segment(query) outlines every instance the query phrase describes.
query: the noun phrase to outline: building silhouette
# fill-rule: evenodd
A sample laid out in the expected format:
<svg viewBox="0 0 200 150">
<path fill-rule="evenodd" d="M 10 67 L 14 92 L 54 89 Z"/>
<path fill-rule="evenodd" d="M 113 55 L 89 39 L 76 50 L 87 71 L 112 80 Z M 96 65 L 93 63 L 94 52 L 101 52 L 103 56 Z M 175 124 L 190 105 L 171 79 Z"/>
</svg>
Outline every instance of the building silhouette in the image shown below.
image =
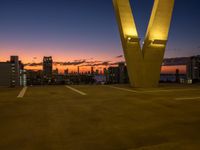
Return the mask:
<svg viewBox="0 0 200 150">
<path fill-rule="evenodd" d="M 93 76 L 94 72 L 94 67 L 91 67 L 91 73 Z"/>
<path fill-rule="evenodd" d="M 43 59 L 43 79 L 44 83 L 50 83 L 52 79 L 53 67 L 53 60 L 51 56 L 47 57 L 45 56 Z"/>
<path fill-rule="evenodd" d="M 191 79 L 195 82 L 196 81 L 200 81 L 200 55 L 198 56 L 194 56 L 190 57 L 189 61 L 187 65 L 187 78 Z"/>
<path fill-rule="evenodd" d="M 129 82 L 128 71 L 127 73 L 127 68 L 124 62 L 120 62 L 117 67 L 109 67 L 108 70 L 108 81 L 106 81 L 110 84 L 124 84 Z"/>
<path fill-rule="evenodd" d="M 77 69 L 77 73 L 80 74 L 80 67 L 78 65 Z"/>
<path fill-rule="evenodd" d="M 41 70 L 36 71 L 32 70 L 27 70 L 27 85 L 32 85 L 30 86 L 35 85 L 41 85 L 42 83 L 42 79 L 43 75 L 42 77 L 43 71 Z"/>
</svg>

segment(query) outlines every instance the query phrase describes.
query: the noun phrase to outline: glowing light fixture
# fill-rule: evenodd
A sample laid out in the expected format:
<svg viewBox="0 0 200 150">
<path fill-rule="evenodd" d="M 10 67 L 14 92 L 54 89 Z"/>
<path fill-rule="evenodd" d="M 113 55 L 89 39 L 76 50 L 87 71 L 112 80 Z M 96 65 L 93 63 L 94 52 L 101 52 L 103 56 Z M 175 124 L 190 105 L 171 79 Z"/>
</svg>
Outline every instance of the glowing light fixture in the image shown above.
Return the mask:
<svg viewBox="0 0 200 150">
<path fill-rule="evenodd" d="M 132 37 L 130 35 L 127 39 L 127 41 L 132 43 L 136 43 L 140 42 L 140 39 L 136 37 Z"/>
</svg>

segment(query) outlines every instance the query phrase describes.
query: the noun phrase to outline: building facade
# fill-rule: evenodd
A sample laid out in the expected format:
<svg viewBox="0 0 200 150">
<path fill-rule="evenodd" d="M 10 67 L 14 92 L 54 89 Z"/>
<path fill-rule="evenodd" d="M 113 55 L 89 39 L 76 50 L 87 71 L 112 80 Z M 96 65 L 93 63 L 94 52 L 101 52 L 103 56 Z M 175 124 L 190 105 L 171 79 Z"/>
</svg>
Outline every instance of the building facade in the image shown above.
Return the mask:
<svg viewBox="0 0 200 150">
<path fill-rule="evenodd" d="M 0 62 L 0 73 L 1 71 L 0 76 L 0 86 L 8 86 L 6 87 L 11 86 L 11 63 L 9 62 Z"/>
<path fill-rule="evenodd" d="M 0 86 L 7 86 L 11 87 L 22 86 L 26 86 L 26 72 L 23 65 L 19 60 L 18 56 L 11 56 L 10 59 L 10 61 L 4 62 L 0 62 L 0 71 L 1 69 L 0 78 Z"/>
<path fill-rule="evenodd" d="M 194 56 L 190 57 L 187 65 L 187 78 L 190 79 L 194 80 L 195 81 L 200 81 L 200 55 L 196 56 Z"/>
<path fill-rule="evenodd" d="M 106 81 L 110 84 L 124 84 L 129 82 L 128 71 L 127 73 L 127 68 L 124 62 L 120 62 L 122 63 L 119 63 L 117 67 L 109 67 L 108 70 L 108 81 Z"/>
<path fill-rule="evenodd" d="M 44 57 L 43 60 L 43 80 L 46 84 L 46 82 L 50 83 L 52 79 L 53 67 L 53 61 L 51 56 L 49 57 Z"/>
<path fill-rule="evenodd" d="M 171 68 L 172 71 L 168 71 L 168 73 L 162 73 L 161 76 L 161 81 L 167 80 L 168 81 L 178 81 L 177 77 L 178 78 L 184 80 L 192 80 L 193 82 L 200 81 L 200 55 L 196 55 L 198 56 L 185 57 L 171 58 L 164 59 L 162 68 Z"/>
</svg>

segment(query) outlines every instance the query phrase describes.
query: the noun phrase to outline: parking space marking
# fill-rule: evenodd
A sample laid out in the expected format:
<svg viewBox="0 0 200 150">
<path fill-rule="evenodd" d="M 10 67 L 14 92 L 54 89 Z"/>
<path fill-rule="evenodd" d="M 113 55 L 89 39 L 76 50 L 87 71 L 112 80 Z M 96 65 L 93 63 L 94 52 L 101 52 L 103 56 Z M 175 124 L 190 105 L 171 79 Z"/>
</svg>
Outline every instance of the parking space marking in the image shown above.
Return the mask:
<svg viewBox="0 0 200 150">
<path fill-rule="evenodd" d="M 170 90 L 166 89 L 160 89 L 162 90 L 158 90 L 144 91 L 141 92 L 147 92 L 151 93 L 156 92 L 169 92 L 182 91 L 196 91 L 199 89 L 168 89 Z"/>
<path fill-rule="evenodd" d="M 28 87 L 24 87 L 20 92 L 18 96 L 16 97 L 19 98 L 23 98 L 26 92 Z"/>
<path fill-rule="evenodd" d="M 184 91 L 197 91 L 200 89 L 167 89 L 153 90 L 132 90 L 127 88 L 123 88 L 114 86 L 107 86 L 114 89 L 123 90 L 121 91 L 126 91 L 134 93 L 150 93 L 165 92 L 173 92 L 178 91 L 176 92 L 181 91 L 179 92 Z"/>
<path fill-rule="evenodd" d="M 108 86 L 111 88 L 120 90 L 125 91 L 131 92 L 134 93 L 141 93 L 138 91 L 132 90 L 130 89 L 117 87 L 113 86 Z"/>
<path fill-rule="evenodd" d="M 87 95 L 87 94 L 81 91 L 74 88 L 70 86 L 66 86 L 67 88 L 71 90 L 84 96 Z"/>
<path fill-rule="evenodd" d="M 180 98 L 176 98 L 174 99 L 178 101 L 189 100 L 199 100 L 200 102 L 200 97 L 184 97 Z"/>
</svg>

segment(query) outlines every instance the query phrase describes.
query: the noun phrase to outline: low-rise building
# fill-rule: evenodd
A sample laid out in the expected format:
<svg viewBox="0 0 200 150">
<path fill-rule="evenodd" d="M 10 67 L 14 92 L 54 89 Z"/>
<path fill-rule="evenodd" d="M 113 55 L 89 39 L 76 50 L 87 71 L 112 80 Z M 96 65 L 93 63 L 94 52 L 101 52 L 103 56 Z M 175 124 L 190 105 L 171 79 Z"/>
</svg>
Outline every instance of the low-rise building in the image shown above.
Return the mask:
<svg viewBox="0 0 200 150">
<path fill-rule="evenodd" d="M 11 80 L 11 70 L 12 72 L 11 67 L 11 63 L 9 62 L 0 62 L 0 86 L 10 86 L 12 81 Z"/>
<path fill-rule="evenodd" d="M 161 81 L 167 80 L 168 81 L 178 81 L 177 78 L 177 77 L 181 79 L 182 80 L 191 80 L 195 82 L 196 81 L 200 81 L 200 55 L 196 55 L 198 56 L 185 57 L 171 58 L 164 59 L 162 68 L 161 77 Z M 178 70 L 178 74 L 177 72 Z M 166 70 L 168 71 L 165 71 Z"/>
<path fill-rule="evenodd" d="M 191 57 L 190 58 L 187 65 L 187 75 L 188 79 L 191 79 L 196 81 L 200 81 L 200 54 L 199 56 L 195 56 Z"/>
<path fill-rule="evenodd" d="M 124 62 L 120 62 L 117 67 L 109 67 L 108 70 L 108 83 L 111 84 L 124 84 L 129 82 L 128 73 L 127 68 Z"/>
</svg>

